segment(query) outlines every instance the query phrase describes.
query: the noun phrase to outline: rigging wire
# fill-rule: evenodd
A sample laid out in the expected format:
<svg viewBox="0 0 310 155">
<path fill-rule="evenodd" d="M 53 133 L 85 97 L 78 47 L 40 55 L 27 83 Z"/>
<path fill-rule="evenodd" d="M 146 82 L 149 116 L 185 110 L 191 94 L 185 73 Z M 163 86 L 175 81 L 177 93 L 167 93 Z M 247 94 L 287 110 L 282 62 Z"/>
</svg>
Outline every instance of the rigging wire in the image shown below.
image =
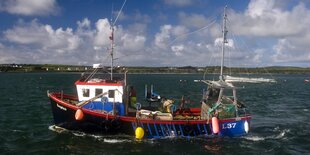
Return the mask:
<svg viewBox="0 0 310 155">
<path fill-rule="evenodd" d="M 243 46 L 251 53 L 255 53 L 245 42 L 244 40 L 240 38 L 238 40 L 236 36 L 233 32 L 230 32 L 231 36 L 232 34 L 232 38 L 236 43 L 238 42 L 242 43 Z M 271 73 L 269 72 L 268 71 L 265 67 L 262 67 L 265 72 L 272 78 L 275 79 Z M 245 70 L 247 75 L 250 76 L 250 73 L 246 65 L 244 64 L 243 66 Z M 237 50 L 238 49 L 240 53 L 242 51 L 239 45 L 238 44 L 234 44 Z M 231 22 L 229 19 L 226 21 Z M 241 69 L 240 70 L 241 73 L 238 74 L 241 74 L 242 73 Z M 258 62 L 257 65 L 259 65 Z M 259 73 L 258 71 L 257 73 Z"/>
<path fill-rule="evenodd" d="M 177 37 L 168 44 L 168 45 L 172 45 L 176 40 L 182 37 L 190 35 L 205 29 L 208 28 L 208 27 L 213 25 L 216 21 L 216 19 L 213 19 L 211 23 L 197 30 L 183 34 Z"/>
<path fill-rule="evenodd" d="M 117 21 L 121 13 L 123 8 L 125 5 L 127 0 L 124 0 L 124 1 L 120 10 L 118 13 L 118 14 L 115 20 L 112 25 L 116 25 L 115 24 Z"/>
<path fill-rule="evenodd" d="M 169 43 L 166 45 L 171 45 L 180 38 L 182 37 L 191 35 L 195 33 L 203 30 L 211 26 L 216 23 L 216 17 L 214 17 L 214 19 L 213 17 L 211 21 L 213 21 L 207 25 L 203 27 L 198 29 L 199 30 L 194 30 L 194 31 L 183 34 L 177 37 Z M 147 51 L 144 49 L 142 50 L 140 50 L 135 53 L 139 53 L 141 54 L 135 54 L 134 56 L 140 55 L 144 55 L 140 53 L 142 51 Z M 126 54 L 120 57 L 118 57 L 118 59 L 124 57 L 132 56 L 130 54 Z"/>
</svg>

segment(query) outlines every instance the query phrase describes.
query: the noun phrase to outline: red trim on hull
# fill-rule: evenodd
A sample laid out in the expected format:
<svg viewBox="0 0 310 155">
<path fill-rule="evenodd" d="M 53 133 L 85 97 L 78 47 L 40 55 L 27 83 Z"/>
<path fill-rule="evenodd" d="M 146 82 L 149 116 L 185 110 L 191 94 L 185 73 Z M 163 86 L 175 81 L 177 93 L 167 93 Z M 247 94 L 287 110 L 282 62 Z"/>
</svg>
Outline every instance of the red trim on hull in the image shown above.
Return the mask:
<svg viewBox="0 0 310 155">
<path fill-rule="evenodd" d="M 171 121 L 159 120 L 155 120 L 141 119 L 137 120 L 136 117 L 122 116 L 118 116 L 108 115 L 104 113 L 101 113 L 87 109 L 82 108 L 83 112 L 86 114 L 92 115 L 98 117 L 106 118 L 111 119 L 119 118 L 121 121 L 128 122 L 136 122 L 138 121 L 142 123 L 162 124 L 207 124 L 211 123 L 211 118 L 208 123 L 207 120 L 175 120 Z M 49 93 L 49 97 L 55 101 L 59 104 L 61 104 L 61 105 L 74 110 L 78 110 L 80 108 L 70 103 L 63 101 L 60 99 L 61 95 L 61 93 Z M 231 118 L 227 119 L 220 119 L 219 122 L 220 123 L 234 122 L 239 121 L 235 119 L 237 118 Z M 249 120 L 251 119 L 251 115 L 248 114 L 248 115 L 241 117 L 239 117 L 241 121 L 242 120 Z M 76 99 L 76 97 L 74 96 L 62 94 L 64 98 Z M 193 108 L 189 111 L 199 111 L 199 108 Z"/>
</svg>

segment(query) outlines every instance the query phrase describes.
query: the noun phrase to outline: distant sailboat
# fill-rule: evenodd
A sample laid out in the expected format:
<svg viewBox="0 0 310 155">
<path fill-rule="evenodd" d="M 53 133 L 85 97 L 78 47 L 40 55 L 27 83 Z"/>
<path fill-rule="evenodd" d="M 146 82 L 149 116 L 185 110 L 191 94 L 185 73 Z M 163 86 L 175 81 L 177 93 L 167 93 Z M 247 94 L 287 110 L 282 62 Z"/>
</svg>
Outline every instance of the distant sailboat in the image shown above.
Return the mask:
<svg viewBox="0 0 310 155">
<path fill-rule="evenodd" d="M 237 77 L 226 75 L 224 76 L 225 82 L 236 83 L 234 82 L 251 83 L 275 83 L 276 81 L 275 79 L 263 78 L 253 78 L 241 77 Z"/>
<path fill-rule="evenodd" d="M 228 43 L 227 39 L 227 35 L 228 31 L 226 25 L 227 16 L 225 15 L 224 19 L 223 28 L 222 26 L 223 31 L 222 35 L 223 39 L 222 51 L 221 68 L 220 76 L 220 80 L 222 80 L 226 82 L 233 83 L 275 83 L 276 81 L 275 79 L 269 78 L 265 78 L 261 77 L 257 78 L 253 77 L 240 77 L 228 75 L 223 75 L 224 57 L 225 45 L 223 44 Z"/>
</svg>

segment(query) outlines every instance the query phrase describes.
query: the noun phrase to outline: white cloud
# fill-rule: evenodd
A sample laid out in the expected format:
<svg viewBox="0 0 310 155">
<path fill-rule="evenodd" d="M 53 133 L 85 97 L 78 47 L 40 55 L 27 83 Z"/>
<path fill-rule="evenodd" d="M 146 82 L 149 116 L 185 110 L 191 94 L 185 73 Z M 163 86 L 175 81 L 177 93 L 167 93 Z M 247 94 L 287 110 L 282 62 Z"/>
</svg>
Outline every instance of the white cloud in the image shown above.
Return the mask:
<svg viewBox="0 0 310 155">
<path fill-rule="evenodd" d="M 109 47 L 107 46 L 111 43 L 110 42 L 109 36 L 111 36 L 111 26 L 108 19 L 104 18 L 106 19 L 99 19 L 96 23 L 96 33 L 94 37 L 94 46 Z M 115 31 L 117 31 L 117 29 L 115 26 Z"/>
<path fill-rule="evenodd" d="M 183 55 L 182 52 L 184 49 L 184 45 L 174 45 L 176 46 L 171 46 L 171 50 L 175 53 L 176 56 L 182 56 Z"/>
<path fill-rule="evenodd" d="M 254 52 L 253 61 L 254 62 L 258 64 L 262 62 L 263 60 L 264 53 L 267 52 L 263 49 L 258 49 Z"/>
<path fill-rule="evenodd" d="M 310 10 L 306 7 L 304 3 L 300 1 L 297 5 L 290 6 L 291 9 L 287 9 L 286 5 L 279 5 L 279 1 L 273 0 L 251 0 L 246 11 L 237 13 L 231 10 L 229 11 L 230 29 L 236 34 L 256 38 L 255 41 L 258 42 L 264 40 L 264 39 L 269 40 L 269 53 L 263 52 L 273 57 L 271 58 L 269 63 L 276 64 L 280 62 L 283 63 L 299 62 L 301 63 L 310 62 L 310 58 L 308 50 L 309 49 L 310 29 L 309 31 L 310 19 Z M 266 56 L 256 56 L 255 61 L 262 57 L 266 58 Z"/>
<path fill-rule="evenodd" d="M 150 23 L 152 19 L 151 18 L 149 15 L 140 13 L 141 12 L 136 12 L 134 15 L 133 19 L 136 21 L 138 21 L 144 23 Z"/>
<path fill-rule="evenodd" d="M 95 28 L 92 29 L 90 21 L 86 18 L 77 22 L 77 29 L 75 30 L 71 28 L 55 28 L 47 24 L 42 24 L 37 20 L 33 20 L 29 22 L 20 22 L 12 28 L 5 31 L 4 36 L 7 44 L 13 44 L 12 48 L 9 48 L 10 45 L 6 45 L 0 44 L 0 54 L 4 56 L 0 59 L 0 63 L 10 62 L 29 63 L 44 63 L 77 64 L 90 64 L 96 62 L 101 63 L 103 60 L 107 60 L 109 54 L 107 48 L 110 48 L 110 41 L 109 37 L 111 33 L 110 24 L 108 19 L 100 19 L 94 24 Z M 135 52 L 143 50 L 145 46 L 146 38 L 141 31 L 140 34 L 125 30 L 120 25 L 115 28 L 115 48 L 116 56 L 120 56 L 133 55 Z M 108 64 L 107 61 L 104 62 Z"/>
<path fill-rule="evenodd" d="M 134 19 L 126 21 L 126 25 L 121 25 L 117 22 L 115 26 L 115 56 L 117 65 L 169 66 L 195 66 L 220 65 L 221 47 L 221 20 L 214 24 L 210 24 L 211 22 L 205 15 L 196 13 L 176 13 L 176 22 L 160 25 L 155 24 L 149 25 L 152 21 L 148 15 L 144 15 L 138 11 L 134 14 L 125 16 L 123 13 L 120 17 L 121 20 Z M 276 65 L 279 63 L 301 63 L 309 65 L 310 59 L 309 49 L 310 31 L 307 26 L 310 25 L 310 10 L 301 2 L 294 6 L 291 6 L 289 10 L 283 8 L 284 5 L 278 5 L 277 1 L 272 1 L 252 0 L 243 12 L 236 12 L 232 10 L 228 10 L 228 29 L 229 31 L 228 44 L 226 44 L 225 65 L 236 66 L 241 66 L 245 64 L 252 66 Z M 2 40 L 0 43 L 0 63 L 10 62 L 23 63 L 54 63 L 81 64 L 104 63 L 109 66 L 109 53 L 107 49 L 110 45 L 111 25 L 108 19 L 100 19 L 96 21 L 91 21 L 87 18 L 76 22 L 76 28 L 73 26 L 67 28 L 57 27 L 47 24 L 42 24 L 37 20 L 33 20 L 29 22 L 20 22 L 3 32 Z M 210 26 L 200 30 L 199 29 L 208 25 Z M 230 35 L 237 34 L 238 36 Z"/>
<path fill-rule="evenodd" d="M 164 0 L 164 2 L 165 4 L 174 6 L 181 7 L 189 6 L 193 4 L 193 1 L 191 0 Z"/>
<path fill-rule="evenodd" d="M 135 32 L 137 34 L 144 34 L 147 29 L 147 25 L 142 23 L 134 23 L 128 26 L 128 31 L 131 32 Z"/>
<path fill-rule="evenodd" d="M 223 38 L 216 38 L 214 42 L 214 46 L 222 47 L 220 46 L 222 46 Z M 226 41 L 225 46 L 231 48 L 235 48 L 234 45 L 234 40 L 230 39 L 227 39 L 227 43 Z"/>
<path fill-rule="evenodd" d="M 79 28 L 84 28 L 89 29 L 90 28 L 90 24 L 91 24 L 89 19 L 88 18 L 84 18 L 83 21 L 78 21 L 77 23 Z"/>
<path fill-rule="evenodd" d="M 172 35 L 173 33 L 174 37 L 178 37 L 183 35 L 187 33 L 188 33 L 188 31 L 186 27 L 182 25 L 178 25 L 172 28 Z"/>
<path fill-rule="evenodd" d="M 1 55 L 0 59 L 0 63 L 4 63 L 3 64 L 7 63 L 11 63 L 20 62 L 21 58 L 20 60 L 20 57 L 15 57 L 19 54 L 15 52 L 17 51 L 15 50 L 13 50 L 8 47 L 4 46 L 5 45 L 0 44 L 1 45 L 0 48 L 0 55 Z"/>
<path fill-rule="evenodd" d="M 136 21 L 140 23 L 150 23 L 152 19 L 151 18 L 148 14 L 144 14 L 137 10 L 132 14 L 125 14 L 124 11 L 119 12 L 117 11 L 113 12 L 113 14 L 114 17 L 117 17 L 118 13 L 119 15 L 116 25 L 119 21 L 127 21 L 125 20 L 132 21 Z M 113 20 L 115 20 L 114 18 Z"/>
<path fill-rule="evenodd" d="M 0 11 L 4 11 L 12 14 L 27 15 L 25 16 L 36 15 L 44 15 L 57 14 L 59 11 L 56 0 L 2 0 L 0 3 Z"/>
<path fill-rule="evenodd" d="M 6 52 L 5 57 L 12 59 L 14 59 L 10 62 L 23 63 L 44 63 L 77 64 L 83 61 L 83 56 L 80 54 L 84 53 L 85 48 L 81 46 L 84 41 L 74 32 L 72 28 L 68 28 L 64 29 L 60 27 L 61 28 L 54 28 L 50 25 L 46 25 L 42 24 L 37 20 L 33 20 L 29 23 L 21 22 L 12 28 L 5 31 L 4 36 L 7 42 L 15 46 L 10 46 L 5 48 L 10 50 L 2 50 L 2 52 Z M 15 55 L 15 58 L 12 58 L 11 55 Z"/>
<path fill-rule="evenodd" d="M 273 46 L 273 48 L 275 51 L 275 53 L 272 58 L 276 62 L 308 62 L 309 64 L 310 60 L 310 54 L 308 51 L 308 46 L 304 47 L 298 47 L 293 44 L 290 40 L 286 39 L 282 39 L 278 40 L 277 44 Z"/>
<path fill-rule="evenodd" d="M 121 37 L 121 41 L 123 42 L 122 48 L 128 52 L 129 51 L 138 51 L 144 48 L 144 44 L 146 40 L 145 36 L 129 34 L 127 33 L 125 34 Z"/>
<path fill-rule="evenodd" d="M 309 24 L 310 17 L 309 12 L 303 3 L 299 3 L 298 5 L 294 6 L 291 11 L 283 10 L 282 8 L 278 8 L 274 5 L 276 1 L 272 0 L 252 0 L 249 4 L 248 9 L 242 14 L 233 12 L 229 14 L 229 18 L 232 24 L 231 27 L 237 34 L 246 35 L 260 36 L 265 37 L 278 37 L 298 35 L 300 33 L 305 29 L 307 24 Z"/>
<path fill-rule="evenodd" d="M 159 32 L 155 34 L 155 38 L 154 42 L 156 46 L 156 47 L 164 49 L 168 50 L 167 49 L 169 45 L 170 47 L 170 45 L 183 40 L 183 42 L 186 37 L 185 35 L 188 33 L 188 29 L 185 27 L 181 25 L 171 26 L 173 25 L 164 25 L 160 27 L 160 32 Z"/>
<path fill-rule="evenodd" d="M 197 28 L 201 28 L 209 24 L 210 23 L 209 21 L 204 15 L 200 14 L 187 14 L 183 12 L 181 12 L 177 15 L 179 16 L 180 23 L 185 26 L 190 27 Z"/>
<path fill-rule="evenodd" d="M 172 26 L 170 25 L 165 25 L 160 27 L 160 32 L 155 35 L 155 45 L 160 48 L 165 49 L 166 49 L 171 37 L 171 32 Z"/>
<path fill-rule="evenodd" d="M 26 44 L 30 45 L 30 44 L 38 46 L 40 48 L 45 49 L 52 48 L 61 53 L 64 52 L 72 51 L 78 48 L 79 42 L 79 38 L 77 37 L 73 34 L 73 30 L 71 28 L 67 28 L 64 30 L 63 28 L 59 28 L 54 30 L 51 25 L 44 25 L 40 24 L 37 20 L 33 20 L 29 23 L 20 23 L 16 26 L 4 32 L 5 36 L 5 37 L 8 41 L 13 42 L 19 44 Z"/>
<path fill-rule="evenodd" d="M 253 18 L 255 18 L 260 17 L 267 14 L 270 14 L 278 12 L 280 10 L 274 9 L 273 9 L 275 2 L 276 1 L 270 0 L 254 0 L 256 1 L 251 1 L 248 6 L 247 12 L 245 13 Z"/>
</svg>

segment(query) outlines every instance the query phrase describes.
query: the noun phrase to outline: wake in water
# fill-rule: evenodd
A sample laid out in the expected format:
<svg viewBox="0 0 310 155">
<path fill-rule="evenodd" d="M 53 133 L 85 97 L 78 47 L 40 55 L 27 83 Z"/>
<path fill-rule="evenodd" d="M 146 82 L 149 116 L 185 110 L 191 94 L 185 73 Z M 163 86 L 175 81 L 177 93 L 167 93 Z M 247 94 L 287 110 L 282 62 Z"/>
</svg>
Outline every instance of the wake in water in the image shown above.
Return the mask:
<svg viewBox="0 0 310 155">
<path fill-rule="evenodd" d="M 193 138 L 185 137 L 181 138 L 171 137 L 167 137 L 163 139 L 157 139 L 155 142 L 154 139 L 145 139 L 141 141 L 135 141 L 134 136 L 122 135 L 106 135 L 90 134 L 79 131 L 75 131 L 69 130 L 66 129 L 55 125 L 51 125 L 50 127 L 49 125 L 49 130 L 62 134 L 66 133 L 69 134 L 79 137 L 88 137 L 93 138 L 101 142 L 106 143 L 112 144 L 123 143 L 137 143 L 135 142 L 144 143 L 148 143 L 153 144 L 159 141 L 164 141 L 164 142 L 168 140 L 170 143 L 175 141 L 182 142 L 204 142 L 208 141 L 207 144 L 209 145 L 205 145 L 204 148 L 210 151 L 214 151 L 219 150 L 217 144 L 212 141 L 209 141 L 216 137 L 197 137 Z M 263 136 L 250 134 L 250 135 L 242 137 L 244 139 L 251 141 L 258 142 L 256 141 L 274 140 L 285 139 L 287 134 L 290 132 L 290 129 L 282 129 L 282 130 L 278 127 L 276 127 L 270 132 L 272 135 Z M 210 144 L 214 144 L 214 146 L 210 145 Z"/>
<path fill-rule="evenodd" d="M 131 142 L 134 140 L 130 139 L 131 137 L 130 137 L 123 135 L 117 135 L 117 138 L 115 138 L 116 136 L 114 135 L 113 137 L 104 135 L 101 135 L 89 134 L 79 131 L 74 131 L 63 128 L 55 125 L 51 125 L 50 127 L 49 125 L 49 130 L 59 133 L 69 133 L 75 136 L 82 137 L 88 137 L 95 138 L 97 140 L 107 143 L 122 143 Z M 129 139 L 123 139 L 125 138 L 129 138 Z"/>
<path fill-rule="evenodd" d="M 70 131 L 66 129 L 55 125 L 51 125 L 50 127 L 49 125 L 49 130 L 59 133 L 67 132 Z"/>
<path fill-rule="evenodd" d="M 249 135 L 242 138 L 245 138 L 246 140 L 257 141 L 272 140 L 282 139 L 286 138 L 285 135 L 290 132 L 290 129 L 288 129 L 280 130 L 279 127 L 275 127 L 277 128 L 274 128 L 274 132 L 276 132 L 279 134 L 276 134 L 268 136 L 259 136 Z"/>
<path fill-rule="evenodd" d="M 60 134 L 64 134 L 65 133 L 73 135 L 79 137 L 90 137 L 102 142 L 107 143 L 113 144 L 116 143 L 134 143 L 136 142 L 141 143 L 145 143 L 154 144 L 155 142 L 162 141 L 169 141 L 169 142 L 173 141 L 177 141 L 179 142 L 185 140 L 186 142 L 196 140 L 205 140 L 206 138 L 210 138 L 210 135 L 209 137 L 205 136 L 191 137 L 181 137 L 169 136 L 162 138 L 156 139 L 149 139 L 137 140 L 134 138 L 134 134 L 133 136 L 127 135 L 109 135 L 91 134 L 79 131 L 70 130 L 60 127 L 56 125 L 51 125 L 50 127 L 49 125 L 49 130 L 56 132 Z"/>
</svg>

